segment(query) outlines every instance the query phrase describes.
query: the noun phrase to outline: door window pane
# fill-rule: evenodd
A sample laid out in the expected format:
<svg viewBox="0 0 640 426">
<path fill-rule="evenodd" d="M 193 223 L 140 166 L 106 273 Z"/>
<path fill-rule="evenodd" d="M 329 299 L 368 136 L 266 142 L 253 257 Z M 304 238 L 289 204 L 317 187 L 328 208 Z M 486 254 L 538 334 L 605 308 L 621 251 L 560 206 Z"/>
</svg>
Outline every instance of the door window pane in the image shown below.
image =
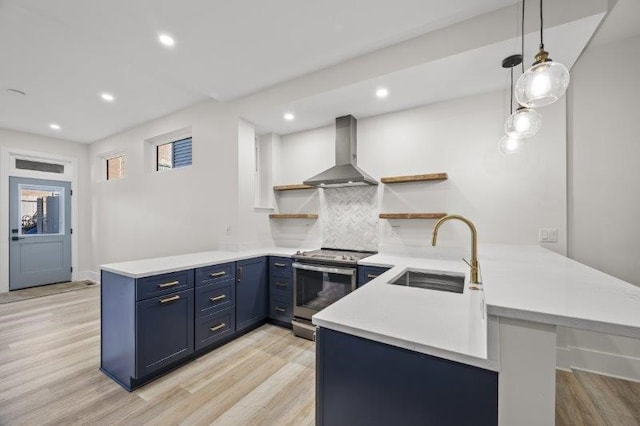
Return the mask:
<svg viewBox="0 0 640 426">
<path fill-rule="evenodd" d="M 19 185 L 20 207 L 20 235 L 64 234 L 64 189 L 59 187 L 43 186 Z"/>
<path fill-rule="evenodd" d="M 107 174 L 106 179 L 110 180 L 122 178 L 124 175 L 124 165 L 125 155 L 114 157 L 106 160 L 107 164 Z"/>
</svg>

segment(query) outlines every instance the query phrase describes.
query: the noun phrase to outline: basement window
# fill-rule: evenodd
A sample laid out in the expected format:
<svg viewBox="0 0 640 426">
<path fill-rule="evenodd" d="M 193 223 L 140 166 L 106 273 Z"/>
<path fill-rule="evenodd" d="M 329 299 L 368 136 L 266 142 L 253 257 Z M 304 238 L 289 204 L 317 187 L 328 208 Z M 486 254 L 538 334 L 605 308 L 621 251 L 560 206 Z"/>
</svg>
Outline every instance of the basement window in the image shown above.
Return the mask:
<svg viewBox="0 0 640 426">
<path fill-rule="evenodd" d="M 124 177 L 125 167 L 125 155 L 118 155 L 120 156 L 111 157 L 106 159 L 106 180 L 110 180 L 119 179 Z"/>
<path fill-rule="evenodd" d="M 192 165 L 192 137 L 182 139 L 178 140 L 156 146 L 156 171 L 163 171 Z"/>
</svg>

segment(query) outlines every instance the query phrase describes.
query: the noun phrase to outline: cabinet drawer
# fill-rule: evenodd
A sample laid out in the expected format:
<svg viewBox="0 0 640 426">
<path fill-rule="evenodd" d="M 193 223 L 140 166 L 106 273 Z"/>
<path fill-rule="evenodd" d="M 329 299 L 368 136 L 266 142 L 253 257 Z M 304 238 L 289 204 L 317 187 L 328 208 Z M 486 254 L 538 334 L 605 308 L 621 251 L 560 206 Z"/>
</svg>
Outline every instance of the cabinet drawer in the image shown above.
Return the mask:
<svg viewBox="0 0 640 426">
<path fill-rule="evenodd" d="M 235 309 L 232 307 L 216 313 L 196 320 L 195 338 L 196 340 L 195 347 L 197 351 L 219 341 L 227 337 L 232 336 L 235 332 Z"/>
<path fill-rule="evenodd" d="M 229 263 L 221 264 L 198 268 L 195 271 L 196 286 L 200 286 L 228 280 L 235 280 L 236 274 L 235 262 L 231 262 Z"/>
<path fill-rule="evenodd" d="M 227 308 L 235 306 L 235 281 L 231 280 L 227 280 L 222 282 L 201 286 L 196 289 L 196 310 L 195 314 L 197 319 L 198 318 L 209 315 Z"/>
<path fill-rule="evenodd" d="M 365 284 L 374 279 L 378 276 L 390 269 L 385 267 L 365 266 L 358 266 L 358 286 Z"/>
<path fill-rule="evenodd" d="M 142 278 L 136 280 L 136 300 L 138 301 L 150 298 L 164 295 L 191 288 L 193 287 L 194 279 L 193 270 L 186 270 Z"/>
<path fill-rule="evenodd" d="M 289 276 L 292 272 L 292 261 L 290 258 L 276 257 L 269 257 L 269 269 L 270 275 Z"/>
<path fill-rule="evenodd" d="M 292 276 L 288 276 L 270 275 L 270 295 L 276 295 L 287 300 L 291 300 L 293 291 L 292 282 L 293 281 Z"/>
<path fill-rule="evenodd" d="M 291 322 L 292 318 L 292 306 L 291 302 L 279 297 L 272 297 L 270 301 L 270 309 L 269 318 L 275 319 L 286 322 Z"/>
</svg>

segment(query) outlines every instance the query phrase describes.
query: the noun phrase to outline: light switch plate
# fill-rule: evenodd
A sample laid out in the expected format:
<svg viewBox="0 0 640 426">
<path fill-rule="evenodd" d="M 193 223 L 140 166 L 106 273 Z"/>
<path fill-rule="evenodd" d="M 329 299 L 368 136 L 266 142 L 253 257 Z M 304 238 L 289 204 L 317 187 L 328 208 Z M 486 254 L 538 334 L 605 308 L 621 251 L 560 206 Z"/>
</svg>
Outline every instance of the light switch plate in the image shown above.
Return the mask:
<svg viewBox="0 0 640 426">
<path fill-rule="evenodd" d="M 558 238 L 558 229 L 556 228 L 540 228 L 539 231 L 539 242 L 553 243 L 557 242 Z"/>
</svg>

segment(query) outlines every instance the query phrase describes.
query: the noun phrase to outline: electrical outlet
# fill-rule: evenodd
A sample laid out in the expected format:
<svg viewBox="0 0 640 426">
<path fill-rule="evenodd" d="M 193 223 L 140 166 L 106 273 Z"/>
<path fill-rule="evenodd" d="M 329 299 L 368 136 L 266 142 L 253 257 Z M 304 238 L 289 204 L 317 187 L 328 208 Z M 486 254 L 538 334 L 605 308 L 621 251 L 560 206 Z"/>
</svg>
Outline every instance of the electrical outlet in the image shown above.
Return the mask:
<svg viewBox="0 0 640 426">
<path fill-rule="evenodd" d="M 556 228 L 540 228 L 539 231 L 539 242 L 553 243 L 557 242 L 558 238 L 558 229 Z"/>
<path fill-rule="evenodd" d="M 226 225 L 225 229 L 226 235 L 231 235 L 232 231 L 231 225 Z"/>
<path fill-rule="evenodd" d="M 399 230 L 400 226 L 398 225 L 394 226 L 391 226 L 391 236 L 398 236 L 399 232 Z"/>
</svg>

